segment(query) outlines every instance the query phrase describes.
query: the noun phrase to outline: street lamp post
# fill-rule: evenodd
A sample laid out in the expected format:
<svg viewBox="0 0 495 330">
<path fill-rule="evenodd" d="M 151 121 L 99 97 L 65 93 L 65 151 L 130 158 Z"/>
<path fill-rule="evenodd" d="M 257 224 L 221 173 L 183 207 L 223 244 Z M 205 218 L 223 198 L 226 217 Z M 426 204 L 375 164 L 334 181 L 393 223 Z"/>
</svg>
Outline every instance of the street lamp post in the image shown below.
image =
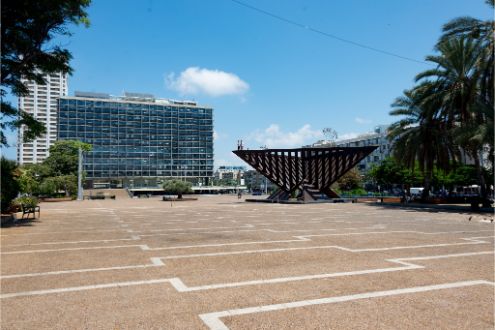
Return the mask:
<svg viewBox="0 0 495 330">
<path fill-rule="evenodd" d="M 83 148 L 79 147 L 78 154 L 78 190 L 77 199 L 78 201 L 82 201 L 83 200 L 83 196 L 82 177 L 82 168 L 83 154 L 82 149 Z"/>
<path fill-rule="evenodd" d="M 268 177 L 264 176 L 264 192 L 266 196 L 267 194 L 267 178 Z M 266 145 L 262 146 L 260 146 L 260 149 L 264 150 L 268 149 Z"/>
</svg>

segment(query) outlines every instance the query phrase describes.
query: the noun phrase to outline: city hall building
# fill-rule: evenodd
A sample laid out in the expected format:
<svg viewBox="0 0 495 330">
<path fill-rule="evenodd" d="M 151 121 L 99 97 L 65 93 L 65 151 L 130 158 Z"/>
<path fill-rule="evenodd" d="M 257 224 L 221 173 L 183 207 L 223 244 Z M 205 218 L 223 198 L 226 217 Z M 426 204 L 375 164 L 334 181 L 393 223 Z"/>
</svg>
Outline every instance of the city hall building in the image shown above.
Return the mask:
<svg viewBox="0 0 495 330">
<path fill-rule="evenodd" d="M 92 145 L 92 151 L 85 153 L 83 164 L 88 188 L 110 187 L 121 188 L 157 187 L 166 179 L 174 178 L 189 181 L 195 185 L 208 185 L 213 175 L 213 108 L 200 106 L 194 102 L 159 99 L 150 94 L 126 93 L 120 98 L 101 93 L 76 92 L 74 96 L 63 96 L 58 99 L 58 127 L 57 131 L 59 140 L 79 140 Z"/>
</svg>

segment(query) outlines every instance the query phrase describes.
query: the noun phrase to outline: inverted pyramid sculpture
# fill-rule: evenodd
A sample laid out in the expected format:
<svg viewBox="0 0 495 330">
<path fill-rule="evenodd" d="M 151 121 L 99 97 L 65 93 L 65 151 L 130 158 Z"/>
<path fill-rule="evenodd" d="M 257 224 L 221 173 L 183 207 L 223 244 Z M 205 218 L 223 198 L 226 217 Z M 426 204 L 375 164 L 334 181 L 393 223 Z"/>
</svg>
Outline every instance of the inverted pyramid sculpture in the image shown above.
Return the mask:
<svg viewBox="0 0 495 330">
<path fill-rule="evenodd" d="M 339 147 L 317 148 L 278 149 L 246 150 L 240 149 L 232 152 L 238 156 L 280 188 L 267 198 L 274 200 L 288 200 L 292 192 L 299 190 L 299 199 L 306 202 L 314 201 L 325 198 L 334 198 L 339 196 L 329 188 L 330 186 L 363 159 L 377 148 L 377 146 L 365 146 L 361 147 Z"/>
</svg>

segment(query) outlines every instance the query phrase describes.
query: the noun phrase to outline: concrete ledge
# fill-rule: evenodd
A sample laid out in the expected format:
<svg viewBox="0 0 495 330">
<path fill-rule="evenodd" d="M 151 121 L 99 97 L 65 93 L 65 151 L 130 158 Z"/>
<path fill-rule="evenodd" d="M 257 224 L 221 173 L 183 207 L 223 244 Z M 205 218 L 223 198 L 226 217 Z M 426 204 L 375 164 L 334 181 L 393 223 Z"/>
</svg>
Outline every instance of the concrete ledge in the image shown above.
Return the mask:
<svg viewBox="0 0 495 330">
<path fill-rule="evenodd" d="M 326 199 L 311 201 L 289 200 L 281 200 L 259 199 L 245 199 L 246 202 L 271 203 L 290 204 L 311 204 L 332 203 L 347 203 L 351 202 L 353 203 L 357 202 L 355 198 L 334 198 L 332 199 Z"/>
<path fill-rule="evenodd" d="M 62 202 L 71 201 L 74 199 L 71 197 L 64 197 L 60 198 L 41 198 L 40 201 L 45 202 Z"/>
<path fill-rule="evenodd" d="M 486 208 L 480 208 L 479 210 L 473 211 L 470 205 L 461 205 L 455 204 L 457 205 L 439 204 L 431 204 L 409 203 L 405 204 L 401 203 L 373 202 L 369 205 L 400 208 L 407 209 L 420 209 L 446 211 L 458 211 L 469 212 L 490 213 L 494 213 L 494 207 Z"/>
<path fill-rule="evenodd" d="M 179 198 L 171 197 L 165 197 L 165 195 L 162 199 L 162 201 L 172 201 L 176 202 L 176 201 L 180 202 L 183 201 L 196 201 L 199 199 L 192 197 L 184 197 L 180 199 Z"/>
<path fill-rule="evenodd" d="M 13 214 L 2 214 L 1 217 L 1 221 L 0 225 L 2 226 L 12 224 L 15 220 L 15 215 Z"/>
</svg>

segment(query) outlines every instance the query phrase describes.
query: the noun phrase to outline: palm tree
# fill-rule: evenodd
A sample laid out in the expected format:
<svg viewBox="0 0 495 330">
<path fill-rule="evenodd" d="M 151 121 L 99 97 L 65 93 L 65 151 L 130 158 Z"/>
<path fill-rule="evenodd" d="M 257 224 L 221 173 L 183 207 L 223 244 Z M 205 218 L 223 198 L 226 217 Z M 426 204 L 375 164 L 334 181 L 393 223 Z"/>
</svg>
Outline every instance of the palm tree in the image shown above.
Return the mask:
<svg viewBox="0 0 495 330">
<path fill-rule="evenodd" d="M 438 104 L 434 104 L 434 99 L 428 103 L 423 100 L 431 98 L 431 94 L 435 94 L 435 85 L 427 81 L 412 89 L 404 91 L 404 95 L 396 99 L 392 105 L 393 109 L 389 114 L 393 116 L 403 116 L 403 118 L 391 125 L 389 133 L 389 138 L 394 141 L 394 157 L 401 163 L 412 169 L 418 166 L 423 175 L 424 181 L 423 183 L 424 187 L 422 199 L 426 199 L 431 188 L 431 183 L 435 166 L 439 168 L 448 169 L 451 164 L 450 160 L 455 158 L 458 153 L 456 148 L 452 141 L 450 133 L 444 120 L 438 116 Z"/>
<path fill-rule="evenodd" d="M 435 104 L 438 117 L 445 121 L 446 126 L 456 138 L 455 140 L 473 160 L 476 167 L 483 196 L 486 196 L 486 190 L 480 158 L 484 143 L 488 143 L 493 147 L 493 140 L 489 140 L 490 133 L 493 129 L 493 121 L 489 121 L 490 117 L 485 109 L 489 106 L 481 91 L 481 81 L 483 74 L 480 64 L 484 61 L 486 51 L 481 40 L 461 35 L 448 38 L 436 46 L 440 53 L 436 56 L 427 56 L 427 60 L 436 64 L 436 68 L 424 71 L 416 76 L 416 81 L 433 84 L 435 92 L 428 95 L 421 101 L 423 106 Z M 480 127 L 485 127 L 485 134 L 479 130 Z"/>
<path fill-rule="evenodd" d="M 489 43 L 493 44 L 494 22 L 493 20 L 484 21 L 468 16 L 464 16 L 453 19 L 447 23 L 443 27 L 443 34 L 439 42 L 440 43 L 444 41 L 453 37 L 465 36 L 477 39 L 482 39 Z M 495 6 L 494 0 L 485 0 L 486 3 L 493 9 Z"/>
<path fill-rule="evenodd" d="M 470 17 L 461 17 L 450 21 L 443 28 L 443 34 L 435 48 L 440 54 L 433 56 L 429 56 L 425 59 L 435 64 L 435 68 L 422 72 L 416 76 L 417 87 L 405 92 L 403 97 L 398 98 L 392 105 L 391 115 L 400 115 L 406 117 L 393 125 L 390 136 L 395 139 L 395 154 L 399 161 L 413 167 L 416 160 L 425 175 L 425 188 L 428 188 L 429 181 L 434 164 L 441 168 L 447 169 L 451 160 L 455 162 L 459 155 L 460 148 L 472 158 L 476 167 L 483 197 L 486 197 L 486 186 L 484 180 L 480 155 L 485 147 L 489 146 L 489 157 L 494 169 L 494 116 L 493 112 L 494 102 L 494 20 L 483 21 Z M 485 0 L 493 9 L 495 0 Z"/>
<path fill-rule="evenodd" d="M 443 26 L 443 33 L 437 45 L 439 45 L 451 38 L 467 37 L 480 41 L 480 45 L 483 50 L 478 65 L 480 94 L 484 105 L 480 107 L 487 120 L 483 123 L 485 135 L 484 143 L 489 146 L 489 156 L 493 171 L 494 165 L 494 146 L 493 129 L 494 85 L 495 41 L 494 43 L 495 27 L 495 20 L 489 20 L 484 21 L 467 16 L 456 18 L 450 21 Z M 495 8 L 495 0 L 484 0 L 493 9 Z"/>
</svg>

